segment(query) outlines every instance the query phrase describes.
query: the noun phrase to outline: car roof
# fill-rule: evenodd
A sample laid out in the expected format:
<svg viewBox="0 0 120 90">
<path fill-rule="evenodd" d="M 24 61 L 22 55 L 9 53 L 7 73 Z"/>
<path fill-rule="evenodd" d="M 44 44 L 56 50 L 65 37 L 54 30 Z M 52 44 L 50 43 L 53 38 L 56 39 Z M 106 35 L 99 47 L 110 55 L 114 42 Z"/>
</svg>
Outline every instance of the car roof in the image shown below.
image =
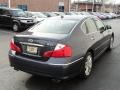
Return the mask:
<svg viewBox="0 0 120 90">
<path fill-rule="evenodd" d="M 86 18 L 96 18 L 96 16 L 90 15 L 66 15 L 64 16 L 58 16 L 49 18 L 49 19 L 58 20 L 62 19 L 63 20 L 69 20 L 80 21 Z"/>
<path fill-rule="evenodd" d="M 4 7 L 0 7 L 0 9 L 11 10 L 20 10 L 22 9 L 14 8 L 10 8 Z"/>
</svg>

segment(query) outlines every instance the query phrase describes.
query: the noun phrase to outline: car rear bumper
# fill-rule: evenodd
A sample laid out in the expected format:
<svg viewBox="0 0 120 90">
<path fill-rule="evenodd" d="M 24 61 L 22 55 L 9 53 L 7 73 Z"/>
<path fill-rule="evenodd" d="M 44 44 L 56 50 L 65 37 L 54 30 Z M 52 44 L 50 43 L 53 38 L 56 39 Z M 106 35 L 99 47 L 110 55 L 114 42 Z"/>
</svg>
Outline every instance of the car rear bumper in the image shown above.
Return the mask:
<svg viewBox="0 0 120 90">
<path fill-rule="evenodd" d="M 36 61 L 31 59 L 27 59 L 20 56 L 17 56 L 9 54 L 10 65 L 13 67 L 17 70 L 19 70 L 29 73 L 43 76 L 57 79 L 64 79 L 71 78 L 79 74 L 80 74 L 80 70 L 82 70 L 82 65 L 83 57 L 71 63 L 65 64 L 50 64 L 43 62 Z"/>
</svg>

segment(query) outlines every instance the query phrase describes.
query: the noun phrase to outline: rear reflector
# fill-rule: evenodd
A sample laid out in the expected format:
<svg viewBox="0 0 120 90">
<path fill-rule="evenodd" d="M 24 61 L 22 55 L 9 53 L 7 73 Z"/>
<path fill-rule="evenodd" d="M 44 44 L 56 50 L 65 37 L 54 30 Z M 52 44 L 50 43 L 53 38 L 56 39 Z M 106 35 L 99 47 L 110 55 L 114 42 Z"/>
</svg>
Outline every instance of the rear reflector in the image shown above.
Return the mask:
<svg viewBox="0 0 120 90">
<path fill-rule="evenodd" d="M 57 44 L 57 45 L 53 51 L 49 51 L 45 52 L 43 56 L 46 57 L 53 57 L 57 58 L 68 57 L 72 56 L 72 48 L 66 45 L 61 44 Z"/>
<path fill-rule="evenodd" d="M 10 43 L 10 49 L 19 53 L 21 52 L 21 49 L 15 44 L 13 38 Z"/>
</svg>

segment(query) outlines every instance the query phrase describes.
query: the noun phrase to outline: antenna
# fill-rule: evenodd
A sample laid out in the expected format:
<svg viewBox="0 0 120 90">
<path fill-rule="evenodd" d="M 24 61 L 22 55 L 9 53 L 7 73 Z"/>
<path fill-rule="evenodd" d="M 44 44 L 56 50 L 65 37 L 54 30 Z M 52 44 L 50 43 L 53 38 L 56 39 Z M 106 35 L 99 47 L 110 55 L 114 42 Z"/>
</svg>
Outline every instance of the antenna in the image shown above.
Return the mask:
<svg viewBox="0 0 120 90">
<path fill-rule="evenodd" d="M 61 15 L 61 19 L 65 18 L 63 17 L 65 16 Z"/>
</svg>

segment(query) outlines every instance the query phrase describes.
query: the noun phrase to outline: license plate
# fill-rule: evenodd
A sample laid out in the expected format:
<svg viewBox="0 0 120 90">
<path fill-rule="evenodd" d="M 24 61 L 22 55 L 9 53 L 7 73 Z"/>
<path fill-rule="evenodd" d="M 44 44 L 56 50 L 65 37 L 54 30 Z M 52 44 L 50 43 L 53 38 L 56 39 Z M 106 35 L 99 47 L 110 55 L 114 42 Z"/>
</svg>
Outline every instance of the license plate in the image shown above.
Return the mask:
<svg viewBox="0 0 120 90">
<path fill-rule="evenodd" d="M 37 54 L 38 48 L 38 47 L 31 46 L 27 46 L 27 53 L 36 54 Z"/>
</svg>

